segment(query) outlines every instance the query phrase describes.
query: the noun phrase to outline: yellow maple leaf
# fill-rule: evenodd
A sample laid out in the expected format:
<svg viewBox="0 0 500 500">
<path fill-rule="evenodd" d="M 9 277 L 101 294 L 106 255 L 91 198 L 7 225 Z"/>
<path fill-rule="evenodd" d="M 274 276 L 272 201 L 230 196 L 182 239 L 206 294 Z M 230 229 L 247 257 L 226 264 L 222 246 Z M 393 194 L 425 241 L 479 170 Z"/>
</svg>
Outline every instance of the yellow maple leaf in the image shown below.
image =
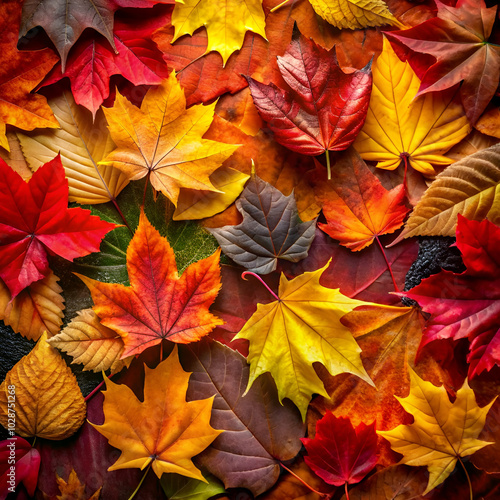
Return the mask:
<svg viewBox="0 0 500 500">
<path fill-rule="evenodd" d="M 85 494 L 85 484 L 82 484 L 75 470 L 72 469 L 66 481 L 56 473 L 56 480 L 60 493 L 61 494 L 54 497 L 50 497 L 50 500 L 99 500 L 101 494 L 102 486 L 89 497 Z M 44 493 L 44 498 L 48 500 L 49 496 Z"/>
<path fill-rule="evenodd" d="M 209 176 L 240 146 L 222 143 L 202 138 L 212 122 L 216 102 L 208 106 L 198 105 L 186 109 L 186 102 L 183 90 L 173 72 L 159 87 L 148 90 L 140 109 L 118 93 L 113 108 L 104 109 L 112 139 L 117 147 L 99 165 L 112 165 L 120 169 L 133 181 L 148 175 L 154 189 L 161 192 L 177 205 L 180 188 L 185 188 L 220 192 L 210 181 Z"/>
<path fill-rule="evenodd" d="M 244 338 L 250 341 L 248 360 L 251 366 L 247 392 L 257 377 L 266 372 L 270 372 L 276 382 L 280 402 L 286 397 L 293 401 L 299 409 L 304 420 L 312 394 L 316 393 L 330 398 L 313 367 L 314 361 L 323 364 L 332 375 L 343 373 L 353 373 L 371 385 L 373 383 L 363 367 L 359 354 L 361 350 L 349 331 L 339 320 L 342 316 L 356 307 L 367 303 L 344 296 L 336 289 L 330 289 L 319 285 L 320 278 L 327 265 L 313 272 L 306 272 L 290 281 L 282 274 L 280 279 L 279 300 L 268 304 L 258 304 L 256 311 L 234 339 Z"/>
<path fill-rule="evenodd" d="M 39 437 L 51 440 L 62 440 L 74 434 L 83 423 L 86 412 L 86 404 L 78 385 L 75 377 L 57 350 L 52 347 L 46 342 L 48 334 L 44 333 L 32 351 L 21 359 L 7 374 L 6 378 L 0 386 L 0 423 L 7 429 L 11 411 L 8 403 L 15 403 L 15 417 L 16 433 L 24 437 Z"/>
<path fill-rule="evenodd" d="M 363 159 L 378 162 L 377 167 L 390 170 L 396 169 L 406 157 L 413 168 L 428 176 L 433 176 L 435 172 L 432 165 L 448 165 L 454 162 L 443 154 L 467 135 L 471 127 L 465 115 L 462 105 L 454 99 L 454 91 L 448 92 L 431 93 L 415 98 L 420 86 L 420 81 L 408 63 L 403 63 L 394 52 L 388 40 L 384 38 L 383 51 L 373 65 L 373 89 L 365 125 L 354 142 L 354 146 Z"/>
<path fill-rule="evenodd" d="M 201 473 L 194 465 L 191 458 L 206 449 L 222 431 L 214 429 L 210 426 L 211 411 L 214 397 L 202 400 L 186 402 L 186 394 L 190 373 L 184 372 L 180 364 L 176 345 L 170 356 L 153 370 L 145 366 L 144 401 L 140 402 L 129 387 L 114 383 L 105 377 L 106 385 L 103 407 L 105 421 L 103 425 L 91 424 L 108 439 L 110 445 L 120 449 L 123 453 L 107 471 L 130 468 L 138 468 L 143 469 L 151 464 L 159 479 L 163 473 L 175 473 L 207 482 Z"/>
<path fill-rule="evenodd" d="M 180 37 L 187 34 L 192 35 L 196 29 L 206 26 L 208 38 L 207 52 L 216 51 L 221 54 L 224 66 L 232 53 L 242 47 L 245 34 L 247 30 L 252 31 L 266 39 L 265 28 L 265 17 L 262 5 L 262 0 L 227 0 L 223 2 L 215 2 L 211 0 L 177 0 L 172 15 L 172 24 L 175 28 L 175 33 L 171 43 L 175 42 Z"/>
<path fill-rule="evenodd" d="M 410 425 L 401 425 L 389 431 L 376 431 L 390 442 L 393 450 L 404 455 L 400 463 L 412 466 L 427 466 L 430 475 L 427 487 L 423 494 L 425 495 L 445 480 L 454 469 L 458 460 L 473 453 L 491 443 L 477 439 L 484 426 L 486 416 L 494 401 L 482 408 L 477 405 L 473 390 L 469 387 L 467 379 L 457 392 L 455 402 L 451 404 L 444 386 L 438 387 L 429 382 L 422 380 L 410 367 L 410 394 L 404 398 L 396 397 L 406 411 L 414 416 L 414 423 Z"/>
</svg>

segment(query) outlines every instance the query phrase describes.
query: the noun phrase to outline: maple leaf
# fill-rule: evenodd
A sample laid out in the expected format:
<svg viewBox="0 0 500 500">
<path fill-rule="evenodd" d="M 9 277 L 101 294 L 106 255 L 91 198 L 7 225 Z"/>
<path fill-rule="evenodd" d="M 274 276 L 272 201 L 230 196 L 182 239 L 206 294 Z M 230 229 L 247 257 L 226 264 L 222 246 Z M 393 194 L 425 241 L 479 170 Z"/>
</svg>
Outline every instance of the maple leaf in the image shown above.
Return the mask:
<svg viewBox="0 0 500 500">
<path fill-rule="evenodd" d="M 395 39 L 417 53 L 429 54 L 435 58 L 435 63 L 421 68 L 422 63 L 416 62 L 416 67 L 422 80 L 418 95 L 450 88 L 463 81 L 460 92 L 467 116 L 472 123 L 476 122 L 497 90 L 500 73 L 500 47 L 488 41 L 496 18 L 497 5 L 487 9 L 484 0 L 458 0 L 455 7 L 447 5 L 439 0 L 435 0 L 438 16 L 408 30 L 398 31 L 386 34 L 391 40 Z"/>
<path fill-rule="evenodd" d="M 136 86 L 145 84 L 154 85 L 160 84 L 169 74 L 166 66 L 163 62 L 162 55 L 155 43 L 150 40 L 151 33 L 166 24 L 170 19 L 170 12 L 166 12 L 158 6 L 152 9 L 147 9 L 148 13 L 146 18 L 136 11 L 117 14 L 113 33 L 114 44 L 116 51 L 112 50 L 107 40 L 95 33 L 89 32 L 80 39 L 69 55 L 64 72 L 60 64 L 56 65 L 41 84 L 45 86 L 55 83 L 66 77 L 70 79 L 72 92 L 76 103 L 84 106 L 91 111 L 94 118 L 97 111 L 103 102 L 109 95 L 110 79 L 111 75 L 121 75 Z"/>
<path fill-rule="evenodd" d="M 140 110 L 118 93 L 113 108 L 104 108 L 112 138 L 118 147 L 99 165 L 112 165 L 123 171 L 133 181 L 148 175 L 154 189 L 160 191 L 176 205 L 181 187 L 200 190 L 218 191 L 209 180 L 209 176 L 237 149 L 238 145 L 225 144 L 201 138 L 211 124 L 216 103 L 206 106 L 198 105 L 187 109 L 183 91 L 178 82 L 173 71 L 169 77 L 157 88 L 148 90 Z"/>
<path fill-rule="evenodd" d="M 318 155 L 328 151 L 340 151 L 346 149 L 354 140 L 364 122 L 370 98 L 372 81 L 370 64 L 361 70 L 357 70 L 350 74 L 345 74 L 338 64 L 334 49 L 327 51 L 301 35 L 299 31 L 295 29 L 292 41 L 283 57 L 278 57 L 278 65 L 283 78 L 290 88 L 291 92 L 280 89 L 273 84 L 265 85 L 247 77 L 254 102 L 260 114 L 274 133 L 276 141 L 293 151 L 308 155 Z"/>
<path fill-rule="evenodd" d="M 500 341 L 500 330 L 498 326 L 500 315 L 500 260 L 497 255 L 500 242 L 500 228 L 487 220 L 481 222 L 469 221 L 459 214 L 457 226 L 457 246 L 461 252 L 466 271 L 460 274 L 444 270 L 424 280 L 404 295 L 417 301 L 424 310 L 432 314 L 425 331 L 422 346 L 438 339 L 454 338 L 453 339 L 467 338 L 471 341 L 469 358 L 469 378 L 473 377 L 485 370 L 490 370 L 495 364 L 500 365 L 500 359 L 498 345 Z"/>
<path fill-rule="evenodd" d="M 268 304 L 258 304 L 255 312 L 234 339 L 246 339 L 250 341 L 248 361 L 251 366 L 247 391 L 261 374 L 269 371 L 276 382 L 280 401 L 286 397 L 290 399 L 296 404 L 304 419 L 312 394 L 317 393 L 328 398 L 328 394 L 313 367 L 313 363 L 320 362 L 333 375 L 345 372 L 355 374 L 369 384 L 373 385 L 362 364 L 359 355 L 360 349 L 350 333 L 339 321 L 342 316 L 356 307 L 367 303 L 346 297 L 337 290 L 325 288 L 318 283 L 327 265 L 313 272 L 307 272 L 289 281 L 281 273 L 278 300 Z"/>
<path fill-rule="evenodd" d="M 57 485 L 61 494 L 54 497 L 49 497 L 44 494 L 44 498 L 47 500 L 99 500 L 101 494 L 102 486 L 89 497 L 85 493 L 85 484 L 82 484 L 75 470 L 71 469 L 67 482 L 56 473 L 56 479 Z"/>
<path fill-rule="evenodd" d="M 15 43 L 20 16 L 20 2 L 14 1 L 6 1 L 0 3 L 0 52 L 2 56 L 2 63 L 0 67 L 0 147 L 10 150 L 6 135 L 6 124 L 15 126 L 25 130 L 32 130 L 38 127 L 44 127 L 57 128 L 59 125 L 47 104 L 45 97 L 30 93 L 44 77 L 57 61 L 57 57 L 50 49 L 22 52 L 18 51 Z"/>
<path fill-rule="evenodd" d="M 377 178 L 369 169 L 357 153 L 351 150 L 346 154 L 342 154 L 336 161 L 331 181 L 327 181 L 324 175 L 324 169 L 318 164 L 313 176 L 314 180 L 315 196 L 321 201 L 323 213 L 327 220 L 327 224 L 322 223 L 318 224 L 320 228 L 333 238 L 338 240 L 353 251 L 359 251 L 369 246 L 381 235 L 391 233 L 398 229 L 402 224 L 408 210 L 404 205 L 405 190 L 402 184 L 389 191 L 385 189 Z"/>
<path fill-rule="evenodd" d="M 90 211 L 79 208 L 67 208 L 68 198 L 68 185 L 59 156 L 37 170 L 27 183 L 2 160 L 0 160 L 0 216 L 0 276 L 10 290 L 13 299 L 20 291 L 34 282 L 41 279 L 49 273 L 47 253 L 53 253 L 71 261 L 75 258 L 86 255 L 99 250 L 100 243 L 105 234 L 117 226 L 101 220 L 97 217 L 90 215 Z"/>
<path fill-rule="evenodd" d="M 128 386 L 115 384 L 106 377 L 103 408 L 105 420 L 103 425 L 91 424 L 107 438 L 110 445 L 121 450 L 121 456 L 107 471 L 137 467 L 143 469 L 151 464 L 154 472 L 160 479 L 162 474 L 172 472 L 204 481 L 203 475 L 190 459 L 205 449 L 223 431 L 212 428 L 210 422 L 213 398 L 186 402 L 186 395 L 190 373 L 185 372 L 179 362 L 176 345 L 172 353 L 153 370 L 145 364 L 144 399 L 141 403 Z"/>
<path fill-rule="evenodd" d="M 148 221 L 142 209 L 139 225 L 127 249 L 127 269 L 131 286 L 103 283 L 77 274 L 90 289 L 94 303 L 94 310 L 103 325 L 114 330 L 122 337 L 125 347 L 122 358 L 140 353 L 149 347 L 159 344 L 164 339 L 181 343 L 195 342 L 207 334 L 216 326 L 224 322 L 207 311 L 220 289 L 219 250 L 207 258 L 192 264 L 185 270 L 181 277 L 178 276 L 174 253 L 168 242 Z"/>
<path fill-rule="evenodd" d="M 17 363 L 7 374 L 5 379 L 0 386 L 0 424 L 8 429 L 8 422 L 12 417 L 12 412 L 8 406 L 9 398 L 12 394 L 12 386 L 15 386 L 15 417 L 16 433 L 25 437 L 39 437 L 51 440 L 62 440 L 74 434 L 80 427 L 85 419 L 86 405 L 74 375 L 64 361 L 58 351 L 46 343 L 47 335 L 43 333 L 34 349 Z"/>
<path fill-rule="evenodd" d="M 296 203 L 293 194 L 286 197 L 278 190 L 254 174 L 245 188 L 241 196 L 236 203 L 236 207 L 243 216 L 243 222 L 236 226 L 226 226 L 209 230 L 216 238 L 221 246 L 223 252 L 237 263 L 254 272 L 266 274 L 275 270 L 278 258 L 295 262 L 305 258 L 315 234 L 315 221 L 301 222 L 297 213 Z"/>
<path fill-rule="evenodd" d="M 376 431 L 380 435 L 390 441 L 393 450 L 403 455 L 400 463 L 416 466 L 427 466 L 430 476 L 424 495 L 443 482 L 453 471 L 458 460 L 462 457 L 468 456 L 491 443 L 477 439 L 484 425 L 487 414 L 494 401 L 482 408 L 477 405 L 474 393 L 466 380 L 463 385 L 457 392 L 455 402 L 451 403 L 444 387 L 437 387 L 419 377 L 410 369 L 411 386 L 409 395 L 404 398 L 396 397 L 406 411 L 414 416 L 414 423 L 410 425 L 401 425 L 389 431 Z"/>
<path fill-rule="evenodd" d="M 384 38 L 383 50 L 373 65 L 373 90 L 365 124 L 355 141 L 354 146 L 363 159 L 378 162 L 376 167 L 392 170 L 397 168 L 402 161 L 428 176 L 433 176 L 435 172 L 433 165 L 448 165 L 454 161 L 443 154 L 468 134 L 470 127 L 461 105 L 454 100 L 454 90 L 415 98 L 419 84 L 418 78 L 408 63 L 401 62 L 393 50 L 389 42 Z"/>
<path fill-rule="evenodd" d="M 176 3 L 172 15 L 172 24 L 175 28 L 175 34 L 171 43 L 175 42 L 180 37 L 187 34 L 192 35 L 196 29 L 205 26 L 207 30 L 208 40 L 207 52 L 214 51 L 219 52 L 225 65 L 230 55 L 241 48 L 246 31 L 250 30 L 260 35 L 265 39 L 265 18 L 261 0 L 246 0 L 242 1 L 232 0 L 221 3 L 216 3 L 209 0 L 181 0 Z"/>
<path fill-rule="evenodd" d="M 375 431 L 375 422 L 369 425 L 361 424 L 354 428 L 348 417 L 337 417 L 329 410 L 316 424 L 316 432 L 314 438 L 301 438 L 308 454 L 305 458 L 306 464 L 327 483 L 339 486 L 358 483 L 374 468 L 377 462 L 377 435 Z"/>
</svg>

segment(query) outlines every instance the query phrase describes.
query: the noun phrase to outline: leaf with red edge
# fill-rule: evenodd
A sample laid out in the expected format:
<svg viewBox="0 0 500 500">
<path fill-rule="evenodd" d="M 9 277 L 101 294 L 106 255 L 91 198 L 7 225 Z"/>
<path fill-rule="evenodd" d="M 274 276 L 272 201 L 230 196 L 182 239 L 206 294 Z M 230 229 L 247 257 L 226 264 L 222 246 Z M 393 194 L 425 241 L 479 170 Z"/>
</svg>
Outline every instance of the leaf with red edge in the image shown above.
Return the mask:
<svg viewBox="0 0 500 500">
<path fill-rule="evenodd" d="M 301 35 L 299 31 L 295 29 L 292 41 L 283 57 L 278 57 L 278 65 L 283 78 L 290 88 L 290 92 L 272 85 L 264 85 L 251 78 L 248 79 L 254 102 L 262 117 L 274 133 L 276 141 L 292 150 L 303 154 L 315 156 L 329 150 L 338 151 L 346 149 L 354 140 L 364 123 L 370 98 L 372 81 L 370 64 L 350 74 L 345 74 L 338 64 L 334 49 L 327 51 Z"/>
<path fill-rule="evenodd" d="M 90 289 L 94 303 L 94 310 L 101 320 L 101 324 L 116 331 L 123 339 L 125 347 L 120 359 L 143 352 L 147 348 L 161 343 L 163 339 L 178 343 L 188 343 L 198 341 L 223 321 L 208 311 L 220 288 L 219 251 L 207 258 L 191 264 L 179 278 L 174 253 L 168 242 L 151 224 L 141 209 L 139 225 L 127 249 L 127 269 L 131 287 L 118 284 L 103 283 L 77 274 Z"/>
<path fill-rule="evenodd" d="M 41 457 L 38 451 L 32 447 L 30 443 L 21 437 L 15 436 L 0 442 L 0 499 L 5 499 L 9 492 L 13 492 L 15 487 L 22 482 L 26 488 L 29 495 L 33 497 L 37 483 Z M 13 469 L 14 474 L 10 473 Z"/>
<path fill-rule="evenodd" d="M 433 91 L 438 91 L 450 88 L 463 81 L 460 92 L 467 116 L 472 123 L 476 122 L 497 90 L 500 73 L 500 47 L 488 41 L 496 18 L 497 6 L 486 8 L 484 0 L 458 0 L 455 8 L 436 0 L 437 16 L 411 29 L 387 33 L 388 38 L 400 42 L 417 54 L 408 54 L 409 62 L 422 80 L 418 96 Z M 422 54 L 427 54 L 435 58 L 434 64 L 425 64 L 429 59 L 422 60 Z"/>
<path fill-rule="evenodd" d="M 361 423 L 355 429 L 348 417 L 335 417 L 332 412 L 327 412 L 322 419 L 318 420 L 316 424 L 316 433 L 314 438 L 301 438 L 308 454 L 304 459 L 308 466 L 327 483 L 337 486 L 359 483 L 377 464 L 377 436 L 374 422 L 369 425 Z"/>
<path fill-rule="evenodd" d="M 71 261 L 76 258 L 98 251 L 102 239 L 106 234 L 117 226 L 90 215 L 90 211 L 79 208 L 68 208 L 68 183 L 59 155 L 55 159 L 45 164 L 36 171 L 27 183 L 2 160 L 0 160 L 0 276 L 10 290 L 12 299 L 32 283 L 41 279 L 49 273 L 47 254 L 55 254 Z"/>
<path fill-rule="evenodd" d="M 340 241 L 341 245 L 345 246 L 353 251 L 359 251 L 371 245 L 380 235 L 392 233 L 402 225 L 408 210 L 404 205 L 405 190 L 402 184 L 389 191 L 385 189 L 377 178 L 370 170 L 358 154 L 352 149 L 337 158 L 332 174 L 332 181 L 327 181 L 323 167 L 316 162 L 316 170 L 312 176 L 315 195 L 323 206 L 323 213 L 327 220 L 327 224 L 320 223 L 319 227 L 331 237 Z"/>
<path fill-rule="evenodd" d="M 161 52 L 150 38 L 153 32 L 170 21 L 170 12 L 161 5 L 147 10 L 147 15 L 142 15 L 142 11 L 121 11 L 116 16 L 113 37 L 117 53 L 113 51 L 108 41 L 97 33 L 88 31 L 82 36 L 69 55 L 64 74 L 61 64 L 57 65 L 42 83 L 42 86 L 53 84 L 66 77 L 70 79 L 72 92 L 76 103 L 86 107 L 94 116 L 104 100 L 108 98 L 110 91 L 110 76 L 121 75 L 136 86 L 145 84 L 152 85 L 159 84 L 170 74 L 162 58 Z"/>
<path fill-rule="evenodd" d="M 461 252 L 467 270 L 459 275 L 445 270 L 424 280 L 420 284 L 403 295 L 417 301 L 424 310 L 432 315 L 424 333 L 422 346 L 439 339 L 455 339 L 468 338 L 471 343 L 469 357 L 469 379 L 486 370 L 491 370 L 494 365 L 500 365 L 500 331 L 499 327 L 500 317 L 500 255 L 498 251 L 500 247 L 500 228 L 487 220 L 480 222 L 468 220 L 458 214 L 457 235 L 457 246 Z"/>
</svg>

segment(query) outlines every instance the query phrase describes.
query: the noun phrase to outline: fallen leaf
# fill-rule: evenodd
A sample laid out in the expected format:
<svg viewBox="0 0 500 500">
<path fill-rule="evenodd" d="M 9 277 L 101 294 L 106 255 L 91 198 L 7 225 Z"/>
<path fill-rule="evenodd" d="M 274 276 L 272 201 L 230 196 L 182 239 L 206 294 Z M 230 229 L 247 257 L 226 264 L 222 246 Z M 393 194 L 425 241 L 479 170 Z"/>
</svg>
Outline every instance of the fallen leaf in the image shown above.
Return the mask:
<svg viewBox="0 0 500 500">
<path fill-rule="evenodd" d="M 10 291 L 12 298 L 16 297 L 20 291 L 49 273 L 47 255 L 49 251 L 71 261 L 75 258 L 86 255 L 99 250 L 100 243 L 105 234 L 117 226 L 101 220 L 80 208 L 67 208 L 68 185 L 60 159 L 57 157 L 36 171 L 27 183 L 0 159 L 0 205 L 2 209 L 0 213 L 0 227 L 3 234 L 0 240 L 0 276 Z"/>
<path fill-rule="evenodd" d="M 281 274 L 278 296 L 280 300 L 267 304 L 258 304 L 257 310 L 234 339 L 246 339 L 250 341 L 248 361 L 250 365 L 250 376 L 247 391 L 261 374 L 269 371 L 276 382 L 280 401 L 287 397 L 297 405 L 304 420 L 311 397 L 315 393 L 328 397 L 322 381 L 313 369 L 313 363 L 317 362 L 323 364 L 330 374 L 349 373 L 356 375 L 369 384 L 373 385 L 362 364 L 359 355 L 361 350 L 348 330 L 341 324 L 340 319 L 344 314 L 365 303 L 344 296 L 337 290 L 325 288 L 319 284 L 320 277 L 328 265 L 313 272 L 307 272 L 289 281 Z"/>
<path fill-rule="evenodd" d="M 208 500 L 214 496 L 225 493 L 225 490 L 221 483 L 213 476 L 206 474 L 204 476 L 206 482 L 172 473 L 170 474 L 163 474 L 160 481 L 164 492 L 169 500 Z"/>
<path fill-rule="evenodd" d="M 179 278 L 174 253 L 168 242 L 148 221 L 142 210 L 139 225 L 127 249 L 127 268 L 131 287 L 118 284 L 103 283 L 78 274 L 91 291 L 95 312 L 103 325 L 117 332 L 122 338 L 125 345 L 121 358 L 140 353 L 149 347 L 159 344 L 165 339 L 180 343 L 196 342 L 223 322 L 208 311 L 220 288 L 219 251 L 215 252 L 212 256 L 190 265 Z"/>
<path fill-rule="evenodd" d="M 500 107 L 493 107 L 489 109 L 486 109 L 475 125 L 475 129 L 483 134 L 493 137 L 500 140 Z"/>
<path fill-rule="evenodd" d="M 51 337 L 47 342 L 52 346 L 70 355 L 73 359 L 72 363 L 84 364 L 83 371 L 90 370 L 97 372 L 111 370 L 111 373 L 116 373 L 130 364 L 132 358 L 120 359 L 124 349 L 124 343 L 122 337 L 112 330 L 102 325 L 92 309 L 86 309 L 78 312 L 78 316 L 72 319 L 70 323 L 59 333 Z"/>
<path fill-rule="evenodd" d="M 47 335 L 43 334 L 34 349 L 17 363 L 7 374 L 5 379 L 0 386 L 0 422 L 6 429 L 12 413 L 8 408 L 9 396 L 15 395 L 15 419 L 16 433 L 24 437 L 38 437 L 51 440 L 62 440 L 74 434 L 80 427 L 85 419 L 86 405 L 74 375 L 64 361 L 58 351 L 50 346 L 46 341 Z"/>
<path fill-rule="evenodd" d="M 51 500 L 98 500 L 100 497 L 102 486 L 89 497 L 85 494 L 85 484 L 82 484 L 77 474 L 73 468 L 70 473 L 67 481 L 66 481 L 56 473 L 56 479 L 59 490 L 61 494 L 51 498 Z"/>
<path fill-rule="evenodd" d="M 107 438 L 110 445 L 121 450 L 121 456 L 107 471 L 131 468 L 143 469 L 150 465 L 157 476 L 161 479 L 162 474 L 174 472 L 189 477 L 205 481 L 200 471 L 193 463 L 191 459 L 205 449 L 222 431 L 211 427 L 210 420 L 213 398 L 186 402 L 186 394 L 190 374 L 184 371 L 178 360 L 177 348 L 175 346 L 171 355 L 152 370 L 145 364 L 144 399 L 141 403 L 129 387 L 123 384 L 119 385 L 106 378 L 106 389 L 103 407 L 106 421 L 103 425 L 91 425 Z"/>
<path fill-rule="evenodd" d="M 11 300 L 11 295 L 4 283 L 0 280 L 0 318 L 5 324 L 10 326 L 16 332 L 31 340 L 37 341 L 45 330 L 51 337 L 59 332 L 62 322 L 64 306 L 64 300 L 61 294 L 62 290 L 58 283 L 59 279 L 50 269 L 48 275 L 42 279 L 33 283 Z"/>
<path fill-rule="evenodd" d="M 208 39 L 208 44 L 206 52 L 215 51 L 219 52 L 225 65 L 231 54 L 242 47 L 244 37 L 247 30 L 253 31 L 265 39 L 265 19 L 262 7 L 262 0 L 247 0 L 240 2 L 233 0 L 227 1 L 221 4 L 212 2 L 208 0 L 184 0 L 176 3 L 172 15 L 172 24 L 175 28 L 175 34 L 171 44 L 184 35 L 192 35 L 196 29 L 205 26 L 207 31 Z"/>
<path fill-rule="evenodd" d="M 423 380 L 410 369 L 411 386 L 409 395 L 404 398 L 396 397 L 406 411 L 414 416 L 414 423 L 410 425 L 401 425 L 389 431 L 376 431 L 380 435 L 390 441 L 393 450 L 403 455 L 400 463 L 415 466 L 427 466 L 430 476 L 424 496 L 444 481 L 450 475 L 459 459 L 470 455 L 491 443 L 477 439 L 483 427 L 488 412 L 493 402 L 481 408 L 477 405 L 474 393 L 466 381 L 457 392 L 455 402 L 451 403 L 444 387 L 436 387 L 431 383 Z"/>
<path fill-rule="evenodd" d="M 0 158 L 4 160 L 7 164 L 25 180 L 28 180 L 32 176 L 32 172 L 28 165 L 26 160 L 22 152 L 21 146 L 17 135 L 13 132 L 7 132 L 6 136 L 8 143 L 8 151 L 0 148 Z"/>
<path fill-rule="evenodd" d="M 348 417 L 337 417 L 331 412 L 327 412 L 316 424 L 316 432 L 314 438 L 301 438 L 307 452 L 305 459 L 306 464 L 327 483 L 339 486 L 358 483 L 374 468 L 377 462 L 377 435 L 375 431 L 375 422 L 369 425 L 362 423 L 354 428 Z"/>
<path fill-rule="evenodd" d="M 158 88 L 149 90 L 139 110 L 118 92 L 113 108 L 104 108 L 112 138 L 118 147 L 99 165 L 112 165 L 120 169 L 133 181 L 148 176 L 153 187 L 164 194 L 176 205 L 181 187 L 200 190 L 218 191 L 211 183 L 209 177 L 239 146 L 225 144 L 201 138 L 212 122 L 215 103 L 207 106 L 197 105 L 187 109 L 183 91 L 178 82 L 173 71 L 169 77 Z"/>
<path fill-rule="evenodd" d="M 460 103 L 456 102 L 454 90 L 416 97 L 420 81 L 408 63 L 401 62 L 388 41 L 384 39 L 383 50 L 373 65 L 373 89 L 365 124 L 355 141 L 354 146 L 363 159 L 378 162 L 377 167 L 391 170 L 395 169 L 403 162 L 427 176 L 433 176 L 435 172 L 433 165 L 447 165 L 453 162 L 443 154 L 467 135 L 471 128 Z"/>
<path fill-rule="evenodd" d="M 487 9 L 484 0 L 458 0 L 455 7 L 436 0 L 437 16 L 411 29 L 388 33 L 388 37 L 403 44 L 414 52 L 428 54 L 435 58 L 435 62 L 421 70 L 421 84 L 418 92 L 418 96 L 430 92 L 442 91 L 462 82 L 460 94 L 467 116 L 472 123 L 476 122 L 496 92 L 500 75 L 500 46 L 488 41 L 496 18 L 497 5 Z"/>
<path fill-rule="evenodd" d="M 278 479 L 280 471 L 280 462 L 293 459 L 301 449 L 300 437 L 304 435 L 304 428 L 298 411 L 290 401 L 279 404 L 276 388 L 269 374 L 259 379 L 243 397 L 250 369 L 244 357 L 227 347 L 212 341 L 204 341 L 180 347 L 180 358 L 184 368 L 192 372 L 187 397 L 190 400 L 213 396 L 214 400 L 211 423 L 216 427 L 225 431 L 194 461 L 224 481 L 226 488 L 238 487 L 248 489 L 256 496 L 268 490 Z"/>
<path fill-rule="evenodd" d="M 236 226 L 226 226 L 209 230 L 215 237 L 221 246 L 223 253 L 232 259 L 238 264 L 254 272 L 262 274 L 268 274 L 276 269 L 277 260 L 281 259 L 296 262 L 307 257 L 307 253 L 315 234 L 315 221 L 301 222 L 298 216 L 295 200 L 293 194 L 286 197 L 278 190 L 254 174 L 236 203 L 237 210 L 243 215 L 243 222 Z"/>
</svg>

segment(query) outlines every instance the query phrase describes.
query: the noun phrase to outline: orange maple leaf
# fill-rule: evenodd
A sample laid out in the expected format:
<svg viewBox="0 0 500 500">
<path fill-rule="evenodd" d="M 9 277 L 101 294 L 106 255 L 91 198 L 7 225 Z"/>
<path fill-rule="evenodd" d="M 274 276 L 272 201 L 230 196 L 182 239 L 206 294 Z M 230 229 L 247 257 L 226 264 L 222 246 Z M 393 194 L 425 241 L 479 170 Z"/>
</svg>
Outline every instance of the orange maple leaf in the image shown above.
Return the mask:
<svg viewBox="0 0 500 500">
<path fill-rule="evenodd" d="M 100 319 L 102 324 L 116 331 L 123 339 L 125 347 L 122 357 L 139 354 L 147 348 L 158 344 L 164 339 L 179 343 L 188 343 L 197 341 L 210 332 L 216 326 L 225 323 L 221 319 L 211 314 L 208 309 L 215 299 L 220 288 L 219 250 L 209 257 L 191 264 L 179 278 L 173 250 L 169 244 L 149 222 L 142 210 L 139 225 L 127 249 L 127 269 L 131 286 L 103 283 L 78 274 L 91 291 L 94 304 L 93 309 Z"/>
</svg>

